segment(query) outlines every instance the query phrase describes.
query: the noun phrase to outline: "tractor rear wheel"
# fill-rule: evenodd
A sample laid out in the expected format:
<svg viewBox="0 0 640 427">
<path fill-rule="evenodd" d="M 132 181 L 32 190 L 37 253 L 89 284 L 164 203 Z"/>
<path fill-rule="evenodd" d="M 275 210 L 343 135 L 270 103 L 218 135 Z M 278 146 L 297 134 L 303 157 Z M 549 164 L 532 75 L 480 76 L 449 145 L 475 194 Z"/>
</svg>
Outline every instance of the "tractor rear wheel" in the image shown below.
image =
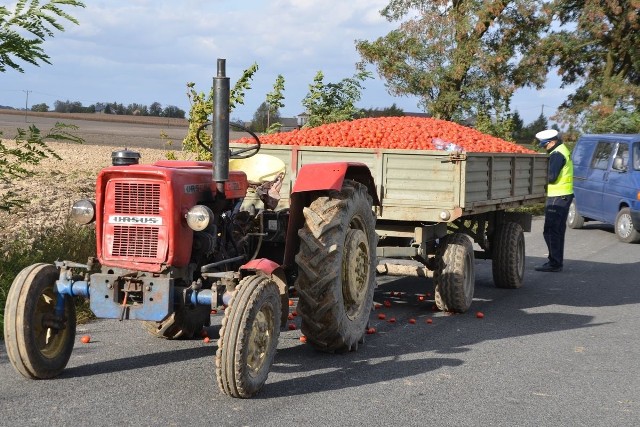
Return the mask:
<svg viewBox="0 0 640 427">
<path fill-rule="evenodd" d="M 7 296 L 4 319 L 4 336 L 8 358 L 15 369 L 25 377 L 37 379 L 47 379 L 57 376 L 63 371 L 67 364 L 74 346 L 76 327 L 76 317 L 75 304 L 72 297 L 65 296 L 64 319 L 56 318 L 55 313 L 56 302 L 58 297 L 54 287 L 60 271 L 53 265 L 40 263 L 24 268 L 13 281 Z"/>
<path fill-rule="evenodd" d="M 227 307 L 222 322 L 216 355 L 216 373 L 218 385 L 222 392 L 233 397 L 248 398 L 259 392 L 266 381 L 276 352 L 280 330 L 281 308 L 281 299 L 278 287 L 274 281 L 267 276 L 257 275 L 242 279 Z"/>
<path fill-rule="evenodd" d="M 148 321 L 143 322 L 144 329 L 150 334 L 160 338 L 171 339 L 189 339 L 197 336 L 203 328 L 209 326 L 211 321 L 210 307 L 204 306 L 196 306 L 194 307 L 186 306 L 179 308 L 160 322 Z"/>
<path fill-rule="evenodd" d="M 474 292 L 475 278 L 474 252 L 471 241 L 464 233 L 454 233 L 446 236 L 442 239 L 436 253 L 436 267 L 433 278 L 435 286 L 435 301 L 438 308 L 443 311 L 463 313 L 467 311 L 472 302 Z"/>
<path fill-rule="evenodd" d="M 301 329 L 309 344 L 319 350 L 329 352 L 343 352 L 355 350 L 362 341 L 372 308 L 375 283 L 377 236 L 375 230 L 375 216 L 372 210 L 372 200 L 365 186 L 357 182 L 344 182 L 341 192 L 332 191 L 318 195 L 304 211 L 305 225 L 299 230 L 300 248 L 295 260 L 298 266 L 298 277 L 295 286 L 299 297 L 298 310 L 302 319 Z"/>
</svg>

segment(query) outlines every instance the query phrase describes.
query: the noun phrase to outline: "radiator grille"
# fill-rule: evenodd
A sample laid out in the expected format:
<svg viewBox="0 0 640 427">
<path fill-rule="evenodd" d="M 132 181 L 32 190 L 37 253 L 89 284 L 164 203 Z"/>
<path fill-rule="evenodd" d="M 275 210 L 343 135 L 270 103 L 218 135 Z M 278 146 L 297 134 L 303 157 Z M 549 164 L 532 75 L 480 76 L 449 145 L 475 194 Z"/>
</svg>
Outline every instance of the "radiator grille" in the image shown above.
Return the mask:
<svg viewBox="0 0 640 427">
<path fill-rule="evenodd" d="M 141 226 L 114 226 L 114 238 L 112 252 L 112 256 L 130 257 L 156 258 L 158 254 L 158 233 L 159 229 L 157 227 Z"/>
<path fill-rule="evenodd" d="M 160 197 L 160 184 L 117 182 L 115 185 L 115 213 L 120 214 L 155 215 L 159 215 Z"/>
</svg>

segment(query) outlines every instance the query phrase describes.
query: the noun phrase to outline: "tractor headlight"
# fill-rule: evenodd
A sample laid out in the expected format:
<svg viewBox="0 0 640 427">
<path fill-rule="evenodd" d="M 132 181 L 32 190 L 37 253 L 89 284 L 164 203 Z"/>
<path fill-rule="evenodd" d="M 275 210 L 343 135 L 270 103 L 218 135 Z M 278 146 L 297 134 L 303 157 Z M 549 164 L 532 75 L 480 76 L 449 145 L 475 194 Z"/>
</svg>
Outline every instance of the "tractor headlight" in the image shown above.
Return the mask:
<svg viewBox="0 0 640 427">
<path fill-rule="evenodd" d="M 196 205 L 189 210 L 185 216 L 188 225 L 192 230 L 197 231 L 201 231 L 206 229 L 210 224 L 214 224 L 214 215 L 211 209 L 206 206 L 200 205 Z"/>
<path fill-rule="evenodd" d="M 71 209 L 71 219 L 77 223 L 82 225 L 92 223 L 95 219 L 95 205 L 92 201 L 88 200 L 81 200 L 74 203 Z"/>
</svg>

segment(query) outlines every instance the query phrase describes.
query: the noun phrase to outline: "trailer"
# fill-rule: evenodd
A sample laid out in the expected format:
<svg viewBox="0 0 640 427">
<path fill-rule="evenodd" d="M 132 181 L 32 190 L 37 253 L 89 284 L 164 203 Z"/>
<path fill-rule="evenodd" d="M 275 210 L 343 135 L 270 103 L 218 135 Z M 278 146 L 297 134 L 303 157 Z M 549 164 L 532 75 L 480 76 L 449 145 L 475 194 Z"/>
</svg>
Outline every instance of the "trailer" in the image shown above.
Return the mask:
<svg viewBox="0 0 640 427">
<path fill-rule="evenodd" d="M 435 302 L 440 310 L 465 313 L 472 302 L 475 278 L 474 259 L 491 259 L 494 285 L 500 288 L 519 288 L 523 285 L 525 252 L 524 232 L 531 231 L 532 214 L 514 211 L 514 208 L 544 203 L 547 179 L 548 159 L 544 154 L 464 152 L 459 151 L 343 148 L 262 144 L 260 153 L 279 159 L 278 166 L 287 176 L 282 184 L 282 197 L 275 211 L 286 209 L 291 202 L 288 197 L 298 178 L 298 173 L 303 166 L 317 167 L 317 174 L 305 173 L 305 188 L 315 181 L 319 189 L 328 187 L 326 169 L 317 165 L 344 162 L 360 163 L 366 165 L 374 181 L 368 188 L 375 188 L 376 232 L 379 238 L 376 254 L 378 258 L 378 274 L 432 275 L 435 288 Z M 412 259 L 420 262 L 423 267 L 407 267 L 393 260 Z M 240 148 L 243 144 L 232 143 L 232 147 Z M 257 157 L 254 162 L 265 162 Z M 361 181 L 361 177 L 353 176 L 355 180 Z"/>
</svg>

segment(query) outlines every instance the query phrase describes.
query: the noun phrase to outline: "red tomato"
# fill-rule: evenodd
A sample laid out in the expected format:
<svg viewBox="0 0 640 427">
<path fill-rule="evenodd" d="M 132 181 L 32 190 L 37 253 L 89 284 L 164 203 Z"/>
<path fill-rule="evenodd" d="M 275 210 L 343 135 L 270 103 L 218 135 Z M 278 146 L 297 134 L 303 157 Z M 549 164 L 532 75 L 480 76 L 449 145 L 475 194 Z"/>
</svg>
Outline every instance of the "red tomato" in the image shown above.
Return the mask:
<svg viewBox="0 0 640 427">
<path fill-rule="evenodd" d="M 80 340 L 82 343 L 87 344 L 91 342 L 91 337 L 88 335 L 83 335 Z"/>
<path fill-rule="evenodd" d="M 479 310 L 476 314 L 476 317 L 481 319 L 484 318 L 484 314 L 481 312 Z"/>
<path fill-rule="evenodd" d="M 386 314 L 382 313 L 381 313 L 379 314 L 378 315 L 378 319 L 382 320 L 386 319 Z"/>
</svg>

